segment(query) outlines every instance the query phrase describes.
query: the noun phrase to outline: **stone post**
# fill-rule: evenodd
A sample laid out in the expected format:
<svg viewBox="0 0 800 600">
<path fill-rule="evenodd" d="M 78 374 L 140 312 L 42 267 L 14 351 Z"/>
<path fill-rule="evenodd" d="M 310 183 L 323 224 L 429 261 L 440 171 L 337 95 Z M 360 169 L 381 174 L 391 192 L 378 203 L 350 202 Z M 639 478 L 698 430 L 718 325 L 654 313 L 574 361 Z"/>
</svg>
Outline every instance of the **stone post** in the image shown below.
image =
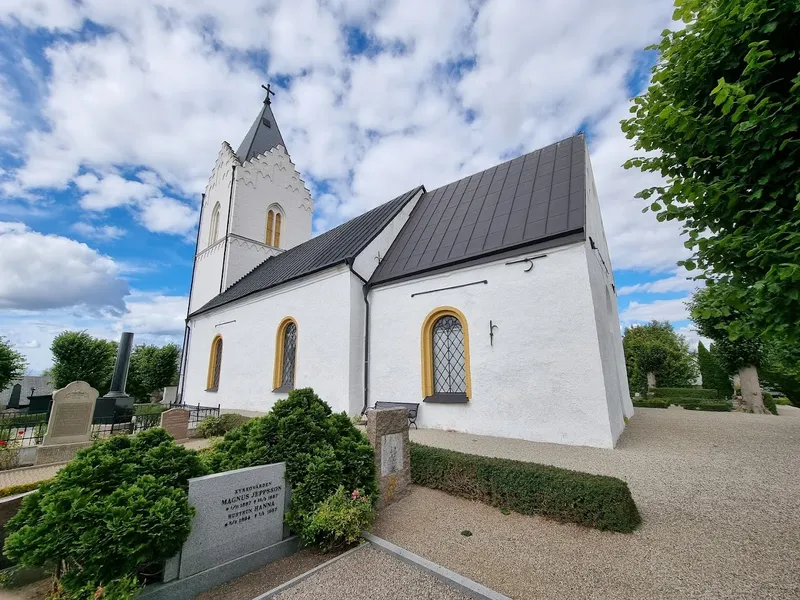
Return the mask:
<svg viewBox="0 0 800 600">
<path fill-rule="evenodd" d="M 380 493 L 378 508 L 385 506 L 405 495 L 411 482 L 408 412 L 405 408 L 371 409 L 367 414 L 367 436 L 374 450 L 376 474 L 378 481 Z"/>
</svg>

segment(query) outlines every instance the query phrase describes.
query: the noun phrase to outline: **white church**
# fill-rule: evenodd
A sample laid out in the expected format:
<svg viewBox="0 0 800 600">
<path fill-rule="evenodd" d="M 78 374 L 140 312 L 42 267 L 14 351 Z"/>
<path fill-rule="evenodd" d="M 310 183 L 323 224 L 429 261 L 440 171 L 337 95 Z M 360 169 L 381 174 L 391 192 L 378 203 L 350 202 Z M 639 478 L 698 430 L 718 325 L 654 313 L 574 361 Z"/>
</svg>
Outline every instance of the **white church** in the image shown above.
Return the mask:
<svg viewBox="0 0 800 600">
<path fill-rule="evenodd" d="M 325 233 L 312 237 L 313 199 L 290 157 L 272 111 L 268 93 L 261 111 L 236 152 L 224 141 L 203 197 L 191 286 L 180 393 L 184 402 L 264 414 L 293 388 L 311 387 L 335 410 L 356 416 L 379 401 L 418 404 L 417 426 L 544 442 L 612 448 L 633 411 L 627 383 L 613 274 L 586 143 L 582 133 L 432 190 L 420 183 L 389 201 Z"/>
</svg>

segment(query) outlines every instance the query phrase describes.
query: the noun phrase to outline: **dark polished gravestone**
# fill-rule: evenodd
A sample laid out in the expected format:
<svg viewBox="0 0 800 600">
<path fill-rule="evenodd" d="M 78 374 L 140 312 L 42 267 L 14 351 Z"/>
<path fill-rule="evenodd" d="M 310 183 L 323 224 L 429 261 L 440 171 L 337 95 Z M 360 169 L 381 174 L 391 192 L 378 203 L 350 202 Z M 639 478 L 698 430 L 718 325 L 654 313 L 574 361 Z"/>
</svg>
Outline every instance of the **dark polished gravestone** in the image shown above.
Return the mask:
<svg viewBox="0 0 800 600">
<path fill-rule="evenodd" d="M 184 600 L 295 552 L 298 546 L 298 539 L 291 535 L 284 523 L 285 514 L 288 509 L 291 493 L 285 481 L 285 463 L 276 463 L 214 474 L 189 480 L 189 501 L 196 510 L 189 536 L 178 555 L 166 562 L 163 583 L 146 586 L 139 598 L 151 600 Z"/>
</svg>

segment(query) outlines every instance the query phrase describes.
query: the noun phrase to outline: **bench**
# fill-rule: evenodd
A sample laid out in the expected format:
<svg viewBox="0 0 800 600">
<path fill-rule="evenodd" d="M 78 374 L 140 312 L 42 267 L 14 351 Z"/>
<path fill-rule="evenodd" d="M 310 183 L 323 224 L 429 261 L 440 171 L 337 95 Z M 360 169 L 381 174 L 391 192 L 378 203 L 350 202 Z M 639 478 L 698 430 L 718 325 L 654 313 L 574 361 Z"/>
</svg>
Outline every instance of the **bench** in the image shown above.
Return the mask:
<svg viewBox="0 0 800 600">
<path fill-rule="evenodd" d="M 416 420 L 418 411 L 419 403 L 388 402 L 380 401 L 375 403 L 374 408 L 378 409 L 391 408 L 406 408 L 408 411 L 409 426 L 414 424 L 414 428 L 417 429 Z"/>
</svg>

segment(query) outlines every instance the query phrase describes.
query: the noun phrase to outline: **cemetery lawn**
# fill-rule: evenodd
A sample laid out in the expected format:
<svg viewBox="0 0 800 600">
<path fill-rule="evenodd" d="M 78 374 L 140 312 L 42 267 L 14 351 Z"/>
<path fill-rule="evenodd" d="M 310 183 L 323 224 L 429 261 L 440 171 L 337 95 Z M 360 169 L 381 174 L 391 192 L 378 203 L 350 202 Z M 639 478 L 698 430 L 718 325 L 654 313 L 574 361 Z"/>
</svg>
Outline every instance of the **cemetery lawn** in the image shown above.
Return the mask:
<svg viewBox="0 0 800 600">
<path fill-rule="evenodd" d="M 780 406 L 780 416 L 688 411 L 678 407 L 636 410 L 615 450 L 562 446 L 430 430 L 411 431 L 412 441 L 468 453 L 530 461 L 621 478 L 628 483 L 644 522 L 632 534 L 616 534 L 514 513 L 413 485 L 410 495 L 381 511 L 374 531 L 377 535 L 512 598 L 572 599 L 577 598 L 800 598 L 800 577 L 794 565 L 800 564 L 800 519 L 796 516 L 800 489 L 800 409 Z M 473 536 L 460 535 L 468 529 Z"/>
</svg>

